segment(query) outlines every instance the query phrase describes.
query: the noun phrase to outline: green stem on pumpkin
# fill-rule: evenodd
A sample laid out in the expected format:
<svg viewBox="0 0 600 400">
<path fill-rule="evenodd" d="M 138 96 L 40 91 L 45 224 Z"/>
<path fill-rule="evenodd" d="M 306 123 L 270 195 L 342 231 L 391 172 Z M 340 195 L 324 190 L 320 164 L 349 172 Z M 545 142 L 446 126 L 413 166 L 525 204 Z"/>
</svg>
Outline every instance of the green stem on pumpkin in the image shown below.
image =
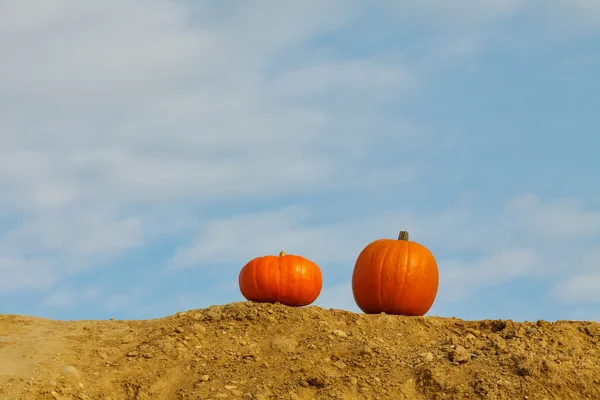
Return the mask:
<svg viewBox="0 0 600 400">
<path fill-rule="evenodd" d="M 399 235 L 398 240 L 404 240 L 408 241 L 409 237 L 409 235 L 407 231 L 400 231 Z"/>
<path fill-rule="evenodd" d="M 280 257 L 286 255 L 286 253 L 282 250 L 279 254 Z"/>
</svg>

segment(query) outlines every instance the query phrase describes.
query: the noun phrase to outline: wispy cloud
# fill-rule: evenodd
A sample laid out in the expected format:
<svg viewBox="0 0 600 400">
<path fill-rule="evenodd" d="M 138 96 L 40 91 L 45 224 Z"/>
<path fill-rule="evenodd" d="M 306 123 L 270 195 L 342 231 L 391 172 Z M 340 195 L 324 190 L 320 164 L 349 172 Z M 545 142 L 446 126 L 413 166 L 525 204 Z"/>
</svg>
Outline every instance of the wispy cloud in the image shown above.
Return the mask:
<svg viewBox="0 0 600 400">
<path fill-rule="evenodd" d="M 516 15 L 523 10 L 526 2 L 522 0 L 494 0 L 483 3 L 473 0 L 461 0 L 450 3 L 441 3 L 434 0 L 426 0 L 418 2 L 390 2 L 390 5 L 397 8 L 398 12 L 412 14 L 424 19 L 429 19 L 438 23 L 451 25 L 458 24 L 462 25 L 466 24 L 480 24 Z"/>
<path fill-rule="evenodd" d="M 325 5 L 315 2 L 287 7 L 273 6 L 266 15 L 244 6 L 231 14 L 209 9 L 217 18 L 204 29 L 188 25 L 188 8 L 184 4 L 149 1 L 140 15 L 138 2 L 114 9 L 106 3 L 81 8 L 67 1 L 57 8 L 31 1 L 30 8 L 16 8 L 3 16 L 8 39 L 0 40 L 7 62 L 0 66 L 6 89 L 0 96 L 10 116 L 2 122 L 5 133 L 0 164 L 0 180 L 7 194 L 2 201 L 15 212 L 21 212 L 23 223 L 8 233 L 3 243 L 17 261 L 33 248 L 68 268 L 55 267 L 57 273 L 104 263 L 126 251 L 148 243 L 144 234 L 155 221 L 126 211 L 140 204 L 165 204 L 193 199 L 206 203 L 230 196 L 258 197 L 318 191 L 334 183 L 353 185 L 357 175 L 346 179 L 347 163 L 360 159 L 368 150 L 364 129 L 377 119 L 375 110 L 385 92 L 387 100 L 406 92 L 415 80 L 406 65 L 382 65 L 375 60 L 309 59 L 303 68 L 281 66 L 271 78 L 262 71 L 267 60 L 273 61 L 293 43 L 300 45 L 315 35 L 352 19 L 352 8 L 335 2 Z M 412 177 L 404 168 L 382 166 L 364 171 L 361 178 L 374 183 L 388 178 L 400 182 Z M 345 109 L 332 115 L 325 107 L 301 105 L 307 96 L 326 97 L 342 90 Z M 291 13 L 295 15 L 294 23 L 271 23 Z M 333 159 L 328 152 L 335 148 L 338 155 Z M 373 110 L 357 114 L 360 109 Z"/>
<path fill-rule="evenodd" d="M 100 288 L 91 286 L 83 289 L 69 289 L 67 288 L 59 289 L 47 297 L 42 302 L 42 306 L 57 307 L 67 307 L 80 306 L 83 304 L 89 305 L 90 302 L 97 300 L 102 293 Z"/>
<path fill-rule="evenodd" d="M 553 295 L 557 297 L 562 301 L 569 303 L 600 303 L 600 295 L 598 289 L 600 282 L 600 273 L 588 273 L 586 274 L 577 274 L 570 277 L 564 282 L 560 283 L 553 292 Z M 600 270 L 600 259 L 597 259 L 598 264 L 597 264 Z"/>
<path fill-rule="evenodd" d="M 4 278 L 0 284 L 0 293 L 9 293 L 18 291 L 24 289 L 33 289 L 42 290 L 51 288 L 52 285 L 64 277 L 57 275 L 57 270 L 47 259 L 32 257 L 5 257 L 0 258 L 0 271 Z"/>
<path fill-rule="evenodd" d="M 445 261 L 440 265 L 441 271 L 441 295 L 447 300 L 456 300 L 466 298 L 479 289 L 489 286 L 497 286 L 512 281 L 539 273 L 538 258 L 535 251 L 527 249 L 518 249 L 514 250 L 508 250 L 466 262 Z"/>
<path fill-rule="evenodd" d="M 530 194 L 518 198 L 510 202 L 505 209 L 508 215 L 518 220 L 531 235 L 538 235 L 550 239 L 573 239 L 600 234 L 600 211 L 594 210 L 584 210 L 580 200 L 576 198 L 557 199 L 543 204 L 536 196 Z"/>
</svg>

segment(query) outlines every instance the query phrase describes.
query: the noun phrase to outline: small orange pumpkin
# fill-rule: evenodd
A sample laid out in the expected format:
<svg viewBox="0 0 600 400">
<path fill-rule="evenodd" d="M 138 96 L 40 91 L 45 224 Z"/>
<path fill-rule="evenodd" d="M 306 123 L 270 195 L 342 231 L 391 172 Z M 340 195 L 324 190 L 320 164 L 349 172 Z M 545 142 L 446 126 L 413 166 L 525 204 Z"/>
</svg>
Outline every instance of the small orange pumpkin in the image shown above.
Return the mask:
<svg viewBox="0 0 600 400">
<path fill-rule="evenodd" d="M 242 268 L 239 275 L 239 285 L 242 295 L 249 301 L 274 303 L 278 302 L 290 306 L 304 306 L 310 304 L 316 300 L 322 290 L 322 274 L 318 265 L 302 256 L 286 254 L 282 250 L 278 256 L 269 255 L 253 259 Z"/>
<path fill-rule="evenodd" d="M 355 302 L 362 311 L 368 314 L 384 312 L 390 314 L 416 316 L 422 316 L 427 313 L 433 304 L 438 290 L 439 278 L 437 264 L 433 255 L 425 246 L 408 240 L 408 232 L 401 231 L 398 240 L 386 239 L 379 239 L 367 245 L 359 255 L 356 261 L 352 278 L 352 289 Z"/>
</svg>

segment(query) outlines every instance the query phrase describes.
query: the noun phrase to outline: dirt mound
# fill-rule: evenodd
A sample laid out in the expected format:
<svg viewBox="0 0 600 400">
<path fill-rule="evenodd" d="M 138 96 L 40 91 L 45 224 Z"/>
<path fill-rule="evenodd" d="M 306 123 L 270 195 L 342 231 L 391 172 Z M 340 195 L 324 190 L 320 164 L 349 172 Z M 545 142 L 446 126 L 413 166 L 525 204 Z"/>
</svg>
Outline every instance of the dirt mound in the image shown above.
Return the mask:
<svg viewBox="0 0 600 400">
<path fill-rule="evenodd" d="M 143 321 L 57 321 L 9 315 L 0 316 L 0 399 L 129 399 L 291 399 L 600 399 L 600 324 L 588 322 L 535 322 L 518 323 L 507 320 L 466 321 L 448 318 L 358 314 L 339 310 L 327 310 L 317 307 L 292 308 L 281 305 L 244 302 L 190 311 L 159 319 Z"/>
</svg>

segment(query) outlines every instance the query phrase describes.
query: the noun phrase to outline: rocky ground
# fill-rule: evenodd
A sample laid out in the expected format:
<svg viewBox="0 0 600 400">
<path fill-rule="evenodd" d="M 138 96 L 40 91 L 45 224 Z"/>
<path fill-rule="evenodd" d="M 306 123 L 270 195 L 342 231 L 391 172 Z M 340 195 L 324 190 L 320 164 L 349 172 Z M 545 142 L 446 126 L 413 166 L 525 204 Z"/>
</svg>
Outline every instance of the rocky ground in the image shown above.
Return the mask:
<svg viewBox="0 0 600 400">
<path fill-rule="evenodd" d="M 316 307 L 294 308 L 278 305 L 244 302 L 179 313 L 162 319 L 139 321 L 58 321 L 11 315 L 0 315 L 0 399 L 129 399 L 257 399 L 511 399 L 600 399 L 600 324 L 589 322 L 538 322 L 517 323 L 507 320 L 465 321 L 458 319 L 359 314 Z"/>
</svg>

